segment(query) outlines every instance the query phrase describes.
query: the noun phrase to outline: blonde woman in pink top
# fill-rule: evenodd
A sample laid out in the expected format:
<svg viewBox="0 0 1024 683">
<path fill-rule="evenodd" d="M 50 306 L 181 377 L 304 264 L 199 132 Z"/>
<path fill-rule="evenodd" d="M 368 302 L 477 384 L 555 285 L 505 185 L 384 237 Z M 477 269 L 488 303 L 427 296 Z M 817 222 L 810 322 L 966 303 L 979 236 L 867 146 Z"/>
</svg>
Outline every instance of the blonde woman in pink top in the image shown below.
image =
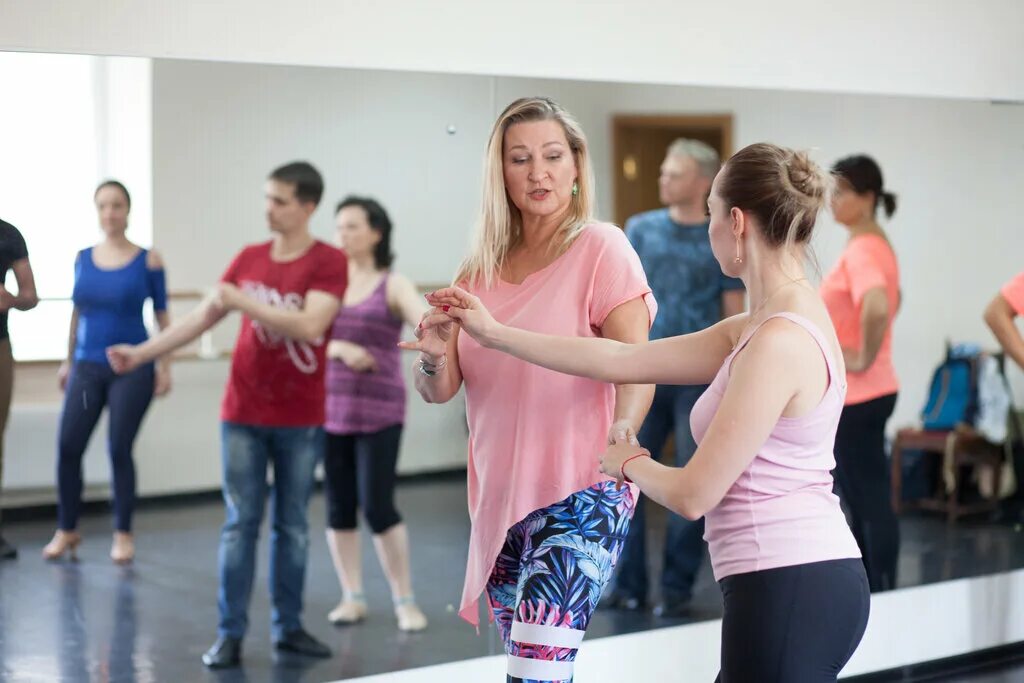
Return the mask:
<svg viewBox="0 0 1024 683">
<path fill-rule="evenodd" d="M 446 320 L 417 330 L 418 342 L 403 345 L 420 351 L 415 385 L 427 402 L 444 403 L 465 385 L 469 428 L 468 496 L 472 527 L 460 616 L 476 625 L 479 599 L 484 593 L 508 652 L 508 680 L 571 681 L 576 651 L 621 550 L 633 512 L 636 493 L 599 472 L 597 455 L 611 442 L 632 443 L 652 401 L 654 386 L 570 378 L 483 347 Z M 639 260 L 620 229 L 594 221 L 594 184 L 586 140 L 577 122 L 560 106 L 545 98 L 525 98 L 511 103 L 495 123 L 487 150 L 477 242 L 454 280 L 481 298 L 500 321 L 557 335 L 614 339 L 626 343 L 645 343 L 656 309 Z"/>
<path fill-rule="evenodd" d="M 899 546 L 899 525 L 891 501 L 890 469 L 885 446 L 885 427 L 895 408 L 899 385 L 892 358 L 892 326 L 900 304 L 900 279 L 897 258 L 877 215 L 880 206 L 888 219 L 896 211 L 896 196 L 885 190 L 881 169 L 869 155 L 854 155 L 839 160 L 831 168 L 838 181 L 831 208 L 836 221 L 849 230 L 849 241 L 832 270 L 823 279 L 820 290 L 841 343 L 847 369 L 848 391 L 836 438 L 836 483 L 850 513 L 850 524 L 863 556 L 871 591 L 895 589 Z"/>
<path fill-rule="evenodd" d="M 691 421 L 698 448 L 690 463 L 681 468 L 666 467 L 651 458 L 646 450 L 622 442 L 609 447 L 602 458 L 602 472 L 636 484 L 648 496 L 690 520 L 704 516 L 712 564 L 724 596 L 720 682 L 725 683 L 832 683 L 859 644 L 867 623 L 870 595 L 859 551 L 832 489 L 833 443 L 847 388 L 842 350 L 822 300 L 805 276 L 804 256 L 817 216 L 827 199 L 832 179 L 803 154 L 768 144 L 756 144 L 733 155 L 716 178 L 709 198 L 710 242 L 725 275 L 742 278 L 753 308 L 697 333 L 640 344 L 528 332 L 493 318 L 483 299 L 454 287 L 434 293 L 428 300 L 443 310 L 423 322 L 429 328 L 452 320 L 481 346 L 557 371 L 611 383 L 711 384 L 692 410 Z"/>
</svg>

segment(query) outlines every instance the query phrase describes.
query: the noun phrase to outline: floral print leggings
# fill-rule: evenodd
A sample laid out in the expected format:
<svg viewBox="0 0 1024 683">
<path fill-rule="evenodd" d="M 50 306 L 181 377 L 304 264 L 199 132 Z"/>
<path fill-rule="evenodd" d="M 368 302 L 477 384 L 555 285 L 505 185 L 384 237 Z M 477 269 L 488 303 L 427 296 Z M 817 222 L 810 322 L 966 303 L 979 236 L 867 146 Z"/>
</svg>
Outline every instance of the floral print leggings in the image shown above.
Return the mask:
<svg viewBox="0 0 1024 683">
<path fill-rule="evenodd" d="M 561 501 L 532 513 L 511 528 L 487 584 L 489 602 L 508 655 L 507 683 L 541 682 L 570 683 L 573 677 L 573 663 L 587 626 L 622 550 L 635 504 L 629 486 L 616 489 L 615 481 L 605 481 L 575 493 Z"/>
</svg>

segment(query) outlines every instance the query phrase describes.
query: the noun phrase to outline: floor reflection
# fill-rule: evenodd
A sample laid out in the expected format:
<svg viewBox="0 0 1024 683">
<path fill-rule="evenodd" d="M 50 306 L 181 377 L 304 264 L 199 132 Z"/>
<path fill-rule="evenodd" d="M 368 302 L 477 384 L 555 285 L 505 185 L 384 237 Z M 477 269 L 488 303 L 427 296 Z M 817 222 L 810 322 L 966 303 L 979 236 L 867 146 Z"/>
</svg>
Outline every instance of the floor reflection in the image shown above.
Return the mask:
<svg viewBox="0 0 1024 683">
<path fill-rule="evenodd" d="M 405 484 L 399 488 L 399 502 L 411 531 L 417 597 L 432 621 L 426 633 L 402 634 L 397 631 L 384 578 L 368 552 L 365 560 L 366 588 L 371 610 L 368 621 L 356 627 L 334 628 L 324 618 L 340 597 L 324 542 L 315 534 L 308 574 L 305 620 L 308 629 L 334 647 L 335 655 L 329 661 L 277 656 L 270 648 L 265 533 L 251 612 L 251 630 L 244 644 L 242 669 L 209 673 L 198 660 L 216 636 L 216 547 L 223 512 L 219 501 L 144 510 L 137 517 L 139 560 L 133 568 L 120 568 L 109 562 L 108 516 L 87 517 L 83 530 L 86 536 L 79 562 L 48 564 L 39 559 L 39 550 L 53 531 L 49 521 L 9 523 L 5 533 L 23 551 L 20 560 L 0 564 L 0 681 L 132 682 L 187 681 L 242 683 L 261 681 L 309 683 L 355 677 L 500 653 L 503 649 L 494 629 L 483 620 L 480 636 L 456 617 L 454 607 L 460 595 L 468 532 L 463 479 L 454 477 L 450 480 Z M 968 521 L 949 526 L 942 517 L 918 515 L 902 518 L 901 587 L 1024 567 L 1024 533 L 1012 527 Z M 592 638 L 720 617 L 721 600 L 707 564 L 701 572 L 689 618 L 667 621 L 650 615 L 597 612 L 587 636 Z M 651 511 L 648 546 L 656 573 L 663 535 L 664 517 Z M 310 509 L 314 528 L 322 528 L 323 500 L 318 495 Z"/>
</svg>

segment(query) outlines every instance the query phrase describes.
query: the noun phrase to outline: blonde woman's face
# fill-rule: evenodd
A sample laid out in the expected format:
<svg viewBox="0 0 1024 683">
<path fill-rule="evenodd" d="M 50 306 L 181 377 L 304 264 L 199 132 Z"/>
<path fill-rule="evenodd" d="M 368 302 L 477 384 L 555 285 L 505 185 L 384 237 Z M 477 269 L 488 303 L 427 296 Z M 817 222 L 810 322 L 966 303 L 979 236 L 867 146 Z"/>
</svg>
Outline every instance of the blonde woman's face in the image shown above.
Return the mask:
<svg viewBox="0 0 1024 683">
<path fill-rule="evenodd" d="M 503 173 L 506 190 L 511 200 L 524 216 L 542 217 L 560 214 L 567 210 L 572 200 L 572 187 L 578 176 L 575 160 L 562 127 L 556 120 L 516 123 L 506 130 L 503 142 Z"/>
</svg>

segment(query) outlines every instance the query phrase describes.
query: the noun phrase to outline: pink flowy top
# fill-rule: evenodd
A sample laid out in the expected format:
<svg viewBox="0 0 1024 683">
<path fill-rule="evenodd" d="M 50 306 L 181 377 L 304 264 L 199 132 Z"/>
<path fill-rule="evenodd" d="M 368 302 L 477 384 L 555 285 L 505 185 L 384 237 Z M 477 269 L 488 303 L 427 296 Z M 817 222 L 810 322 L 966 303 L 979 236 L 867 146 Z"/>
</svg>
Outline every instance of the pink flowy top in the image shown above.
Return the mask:
<svg viewBox="0 0 1024 683">
<path fill-rule="evenodd" d="M 472 624 L 478 625 L 478 603 L 509 529 L 532 512 L 544 508 L 607 478 L 599 472 L 599 455 L 605 450 L 614 412 L 615 385 L 553 372 L 480 345 L 467 334 L 458 335 L 459 366 L 464 379 L 469 430 L 468 499 L 471 528 L 466 575 L 459 615 Z M 471 288 L 498 322 L 551 336 L 598 337 L 608 315 L 621 304 L 643 297 L 652 323 L 657 309 L 638 256 L 619 227 L 596 223 L 586 226 L 568 250 L 547 266 L 516 285 L 497 279 L 490 288 Z"/>
<path fill-rule="evenodd" d="M 833 491 L 834 441 L 846 391 L 846 381 L 833 362 L 830 347 L 820 329 L 810 320 L 792 313 L 780 313 L 765 319 L 784 318 L 804 328 L 816 341 L 825 357 L 830 381 L 822 400 L 810 413 L 794 418 L 781 417 L 752 461 L 715 508 L 705 515 L 705 535 L 716 580 L 737 574 L 829 560 L 861 557 L 860 552 Z M 709 387 L 690 411 L 692 432 L 699 445 L 705 435 L 726 391 L 732 362 L 760 327 L 759 325 L 737 343 Z"/>
</svg>

